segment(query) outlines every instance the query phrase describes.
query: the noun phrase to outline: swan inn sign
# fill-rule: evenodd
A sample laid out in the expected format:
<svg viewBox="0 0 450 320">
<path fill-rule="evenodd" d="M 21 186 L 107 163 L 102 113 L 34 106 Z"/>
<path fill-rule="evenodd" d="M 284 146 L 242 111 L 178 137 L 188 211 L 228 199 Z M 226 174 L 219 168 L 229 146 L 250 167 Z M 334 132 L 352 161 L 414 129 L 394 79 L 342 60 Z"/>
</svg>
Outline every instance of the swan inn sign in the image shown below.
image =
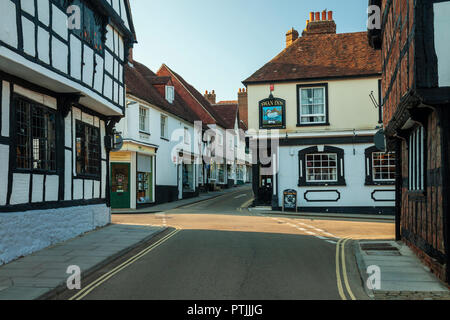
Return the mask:
<svg viewBox="0 0 450 320">
<path fill-rule="evenodd" d="M 279 98 L 275 98 L 271 96 L 267 99 L 263 100 L 259 102 L 260 125 L 260 129 L 286 129 L 286 104 L 285 100 Z"/>
</svg>

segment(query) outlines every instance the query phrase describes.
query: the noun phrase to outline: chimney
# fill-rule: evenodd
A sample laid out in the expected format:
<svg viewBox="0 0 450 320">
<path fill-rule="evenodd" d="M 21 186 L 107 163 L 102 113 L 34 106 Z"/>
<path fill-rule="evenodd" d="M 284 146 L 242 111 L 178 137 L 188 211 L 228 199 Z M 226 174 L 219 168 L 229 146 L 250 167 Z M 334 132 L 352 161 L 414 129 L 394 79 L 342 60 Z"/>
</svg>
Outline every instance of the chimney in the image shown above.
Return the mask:
<svg viewBox="0 0 450 320">
<path fill-rule="evenodd" d="M 239 89 L 238 96 L 238 101 L 239 117 L 245 124 L 248 128 L 248 94 L 245 88 L 241 89 Z"/>
<path fill-rule="evenodd" d="M 130 47 L 128 53 L 128 60 L 129 64 L 131 64 L 132 65 L 134 61 L 133 60 L 133 49 L 134 48 Z"/>
<path fill-rule="evenodd" d="M 290 46 L 294 41 L 298 39 L 299 35 L 298 31 L 293 28 L 287 32 L 286 35 L 286 48 Z"/>
<path fill-rule="evenodd" d="M 210 104 L 216 104 L 216 95 L 214 90 L 211 92 L 206 91 L 204 97 L 208 100 Z"/>
<path fill-rule="evenodd" d="M 321 34 L 336 34 L 336 25 L 333 19 L 333 11 L 329 11 L 327 14 L 327 10 L 323 10 L 321 16 L 320 12 L 310 13 L 310 19 L 307 23 L 306 29 L 303 31 L 302 36 L 307 36 Z M 328 18 L 326 17 L 328 13 Z M 320 19 L 322 15 L 322 20 Z"/>
</svg>

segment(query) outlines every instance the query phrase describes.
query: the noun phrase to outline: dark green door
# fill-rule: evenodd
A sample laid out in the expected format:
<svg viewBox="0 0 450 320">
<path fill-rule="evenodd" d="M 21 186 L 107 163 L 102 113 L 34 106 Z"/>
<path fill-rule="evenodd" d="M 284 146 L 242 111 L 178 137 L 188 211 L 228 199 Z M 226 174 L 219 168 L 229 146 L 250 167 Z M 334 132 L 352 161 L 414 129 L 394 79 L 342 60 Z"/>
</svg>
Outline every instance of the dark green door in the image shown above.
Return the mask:
<svg viewBox="0 0 450 320">
<path fill-rule="evenodd" d="M 130 163 L 111 163 L 111 207 L 115 209 L 126 209 L 130 208 Z"/>
</svg>

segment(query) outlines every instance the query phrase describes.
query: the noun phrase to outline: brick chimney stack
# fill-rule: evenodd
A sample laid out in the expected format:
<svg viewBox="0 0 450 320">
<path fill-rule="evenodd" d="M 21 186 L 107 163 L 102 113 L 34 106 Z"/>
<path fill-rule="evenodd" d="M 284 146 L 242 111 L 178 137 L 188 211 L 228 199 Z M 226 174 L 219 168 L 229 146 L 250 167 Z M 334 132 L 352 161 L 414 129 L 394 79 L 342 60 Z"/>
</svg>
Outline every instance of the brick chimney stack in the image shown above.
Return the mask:
<svg viewBox="0 0 450 320">
<path fill-rule="evenodd" d="M 210 103 L 211 104 L 216 104 L 216 95 L 214 90 L 211 92 L 206 91 L 204 95 L 204 96 Z"/>
<path fill-rule="evenodd" d="M 302 36 L 306 36 L 320 34 L 336 34 L 336 24 L 333 18 L 333 12 L 325 10 L 321 12 L 323 13 L 317 12 L 310 12 L 310 18 L 307 22 L 306 29 L 303 31 Z"/>
<path fill-rule="evenodd" d="M 242 89 L 239 89 L 238 96 L 238 102 L 239 116 L 240 120 L 244 122 L 248 129 L 248 94 L 245 88 Z"/>
<path fill-rule="evenodd" d="M 298 31 L 293 28 L 286 33 L 286 48 L 290 46 L 294 41 L 298 39 L 299 35 Z"/>
</svg>

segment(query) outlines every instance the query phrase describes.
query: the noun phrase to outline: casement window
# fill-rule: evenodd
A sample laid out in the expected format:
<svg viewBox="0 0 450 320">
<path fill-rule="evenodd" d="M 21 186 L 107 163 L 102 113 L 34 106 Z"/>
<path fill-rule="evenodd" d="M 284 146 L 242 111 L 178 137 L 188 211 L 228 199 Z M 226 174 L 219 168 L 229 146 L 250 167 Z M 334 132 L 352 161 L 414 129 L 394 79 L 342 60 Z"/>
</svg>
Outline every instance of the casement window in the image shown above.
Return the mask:
<svg viewBox="0 0 450 320">
<path fill-rule="evenodd" d="M 365 185 L 391 185 L 395 184 L 396 172 L 396 156 L 394 152 L 388 152 L 388 153 L 379 151 L 375 146 L 373 146 L 365 150 L 366 172 L 366 178 Z"/>
<path fill-rule="evenodd" d="M 149 124 L 149 109 L 141 106 L 139 108 L 139 128 L 140 132 L 147 133 L 151 132 L 150 131 Z"/>
<path fill-rule="evenodd" d="M 328 125 L 328 88 L 327 84 L 319 84 L 315 85 L 297 85 L 298 93 L 298 126 L 324 125 Z"/>
<path fill-rule="evenodd" d="M 168 139 L 168 117 L 164 115 L 161 115 L 161 138 Z"/>
<path fill-rule="evenodd" d="M 425 191 L 425 183 L 424 179 L 425 175 L 425 141 L 425 131 L 423 126 L 419 126 L 410 134 L 409 141 L 408 169 L 409 183 L 409 191 Z"/>
<path fill-rule="evenodd" d="M 16 153 L 15 158 L 15 168 L 20 169 L 36 171 L 55 172 L 57 168 L 56 163 L 56 113 L 52 110 L 44 106 L 15 95 L 14 99 L 15 109 Z"/>
<path fill-rule="evenodd" d="M 77 120 L 76 123 L 76 171 L 78 175 L 84 176 L 101 177 L 101 151 L 100 132 L 99 128 L 93 126 Z"/>
<path fill-rule="evenodd" d="M 344 171 L 344 150 L 334 147 L 325 146 L 320 151 L 318 147 L 312 147 L 299 151 L 299 186 L 346 186 Z"/>
<path fill-rule="evenodd" d="M 166 95 L 166 99 L 169 103 L 173 103 L 173 102 L 175 98 L 175 88 L 172 86 L 167 86 L 165 87 Z"/>
</svg>

